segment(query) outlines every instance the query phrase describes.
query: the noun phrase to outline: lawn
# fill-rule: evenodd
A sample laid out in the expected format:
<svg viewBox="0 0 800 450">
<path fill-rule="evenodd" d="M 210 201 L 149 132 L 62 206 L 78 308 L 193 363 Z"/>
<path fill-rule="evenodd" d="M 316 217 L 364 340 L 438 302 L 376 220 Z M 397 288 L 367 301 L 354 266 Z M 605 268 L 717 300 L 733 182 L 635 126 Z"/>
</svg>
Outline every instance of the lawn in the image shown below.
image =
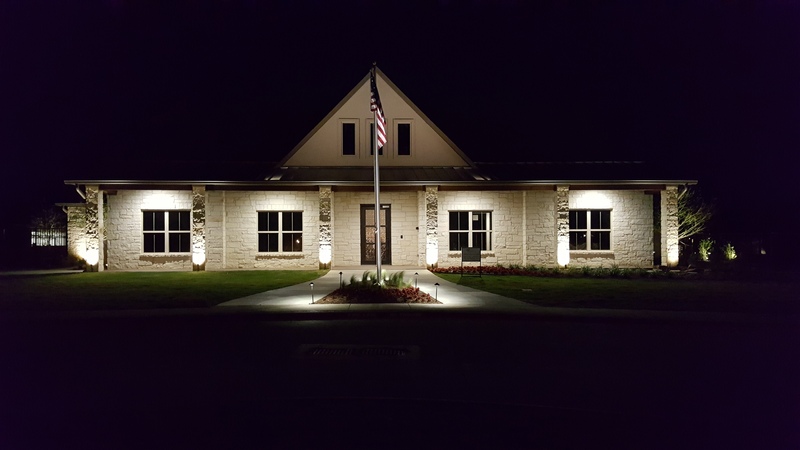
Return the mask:
<svg viewBox="0 0 800 450">
<path fill-rule="evenodd" d="M 800 285 L 797 281 L 762 281 L 651 279 L 550 278 L 544 277 L 492 275 L 480 277 L 461 277 L 457 274 L 442 274 L 435 274 L 447 281 L 517 299 L 540 306 L 688 311 L 708 311 L 768 313 L 800 313 L 800 303 L 798 293 Z"/>
<path fill-rule="evenodd" d="M 328 271 L 240 271 L 220 272 L 212 271 L 190 272 L 113 272 L 12 276 L 0 276 L 0 311 L 21 310 L 83 310 L 108 309 L 188 308 L 213 306 L 225 301 L 269 290 L 310 281 L 323 275 Z"/>
</svg>

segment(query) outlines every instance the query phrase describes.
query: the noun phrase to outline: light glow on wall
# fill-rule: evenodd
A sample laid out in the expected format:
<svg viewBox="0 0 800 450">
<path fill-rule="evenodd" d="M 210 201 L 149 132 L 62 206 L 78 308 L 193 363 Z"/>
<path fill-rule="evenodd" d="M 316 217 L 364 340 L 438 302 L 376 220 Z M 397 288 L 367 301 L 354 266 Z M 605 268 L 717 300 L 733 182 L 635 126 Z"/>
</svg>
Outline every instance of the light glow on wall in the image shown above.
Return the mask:
<svg viewBox="0 0 800 450">
<path fill-rule="evenodd" d="M 669 245 L 667 252 L 667 265 L 670 267 L 674 267 L 678 265 L 679 261 L 679 245 Z"/>
<path fill-rule="evenodd" d="M 202 265 L 206 260 L 206 256 L 204 251 L 194 251 L 192 255 L 192 260 L 193 264 L 198 265 Z"/>
<path fill-rule="evenodd" d="M 565 236 L 559 236 L 557 244 L 557 261 L 558 265 L 563 267 L 569 264 L 570 260 L 569 241 L 569 235 Z"/>
<path fill-rule="evenodd" d="M 571 201 L 570 209 L 608 209 L 613 207 L 611 199 L 605 192 L 599 191 L 572 191 L 572 195 L 575 199 Z"/>
<path fill-rule="evenodd" d="M 332 259 L 332 250 L 330 244 L 320 244 L 319 253 L 319 262 L 322 264 L 329 264 Z"/>
<path fill-rule="evenodd" d="M 181 195 L 175 192 L 149 191 L 145 193 L 142 202 L 142 207 L 145 209 L 176 209 L 176 197 Z"/>
<path fill-rule="evenodd" d="M 88 249 L 85 254 L 85 260 L 88 265 L 91 266 L 97 265 L 99 261 L 99 253 L 98 249 Z"/>
<path fill-rule="evenodd" d="M 426 250 L 426 265 L 431 266 L 437 264 L 438 260 L 438 243 L 429 243 Z"/>
</svg>

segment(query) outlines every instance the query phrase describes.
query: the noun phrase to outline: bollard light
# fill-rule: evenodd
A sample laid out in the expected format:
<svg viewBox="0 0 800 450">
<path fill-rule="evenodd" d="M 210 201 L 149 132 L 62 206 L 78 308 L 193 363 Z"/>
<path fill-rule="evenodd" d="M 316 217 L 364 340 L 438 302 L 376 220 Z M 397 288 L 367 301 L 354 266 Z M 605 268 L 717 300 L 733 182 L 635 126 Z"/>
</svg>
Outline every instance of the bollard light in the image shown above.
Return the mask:
<svg viewBox="0 0 800 450">
<path fill-rule="evenodd" d="M 340 277 L 340 288 L 343 288 L 343 272 L 340 271 L 339 273 Z"/>
<path fill-rule="evenodd" d="M 313 282 L 309 283 L 309 284 L 311 291 L 311 304 L 314 304 L 314 294 L 313 292 L 314 284 Z"/>
<path fill-rule="evenodd" d="M 414 275 L 415 279 L 415 289 L 418 289 L 418 274 L 416 271 Z"/>
<path fill-rule="evenodd" d="M 435 283 L 435 300 L 439 301 L 438 300 L 438 292 L 439 282 Z"/>
</svg>

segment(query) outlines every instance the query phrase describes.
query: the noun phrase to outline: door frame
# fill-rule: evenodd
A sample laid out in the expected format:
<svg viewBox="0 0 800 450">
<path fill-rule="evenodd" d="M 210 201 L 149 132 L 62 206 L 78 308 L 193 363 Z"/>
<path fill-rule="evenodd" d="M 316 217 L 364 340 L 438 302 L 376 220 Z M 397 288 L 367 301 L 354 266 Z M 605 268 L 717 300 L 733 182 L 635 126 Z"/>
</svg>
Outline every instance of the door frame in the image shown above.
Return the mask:
<svg viewBox="0 0 800 450">
<path fill-rule="evenodd" d="M 360 242 L 360 257 L 361 265 L 366 265 L 375 264 L 375 261 L 366 261 L 366 247 L 367 245 L 365 237 L 366 229 L 366 211 L 374 215 L 374 203 L 372 204 L 360 204 L 360 232 L 359 236 Z M 380 224 L 385 230 L 385 250 L 381 253 L 382 259 L 381 264 L 390 265 L 392 260 L 391 247 L 391 204 L 380 204 L 382 210 L 386 210 L 385 217 L 385 223 Z M 380 243 L 376 241 L 376 246 Z"/>
</svg>

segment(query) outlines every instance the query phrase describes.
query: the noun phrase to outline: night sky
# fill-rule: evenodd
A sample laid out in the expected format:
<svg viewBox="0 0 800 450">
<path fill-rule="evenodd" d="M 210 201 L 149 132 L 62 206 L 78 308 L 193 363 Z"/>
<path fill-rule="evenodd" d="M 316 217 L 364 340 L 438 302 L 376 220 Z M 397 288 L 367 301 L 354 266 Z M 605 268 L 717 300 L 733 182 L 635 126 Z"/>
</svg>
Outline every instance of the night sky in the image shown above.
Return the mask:
<svg viewBox="0 0 800 450">
<path fill-rule="evenodd" d="M 374 1 L 266 1 L 256 0 L 144 2 L 122 0 L 47 2 L 0 1 L 0 147 L 2 151 L 3 223 L 16 222 L 43 205 L 80 199 L 62 180 L 83 177 L 82 160 L 99 166 L 124 161 L 147 178 L 148 168 L 164 160 L 248 161 L 269 166 L 290 151 L 368 71 L 372 61 L 474 161 L 629 160 L 669 163 L 678 178 L 697 178 L 705 196 L 718 202 L 720 224 L 739 231 L 797 225 L 798 203 L 795 193 L 800 133 L 800 1 L 745 1 L 539 2 L 532 8 L 515 1 L 378 2 Z"/>
</svg>

